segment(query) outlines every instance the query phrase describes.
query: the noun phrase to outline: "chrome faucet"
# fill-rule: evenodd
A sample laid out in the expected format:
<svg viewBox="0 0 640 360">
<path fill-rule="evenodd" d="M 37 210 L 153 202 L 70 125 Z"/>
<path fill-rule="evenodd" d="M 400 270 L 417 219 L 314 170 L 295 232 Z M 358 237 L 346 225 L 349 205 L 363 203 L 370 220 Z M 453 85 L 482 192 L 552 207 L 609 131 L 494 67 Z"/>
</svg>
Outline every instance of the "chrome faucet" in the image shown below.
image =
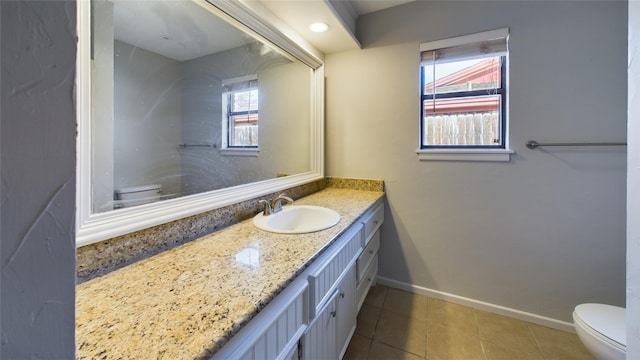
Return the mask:
<svg viewBox="0 0 640 360">
<path fill-rule="evenodd" d="M 294 201 L 293 199 L 283 194 L 281 194 L 271 202 L 271 213 L 276 213 L 282 210 L 282 203 L 285 202 L 288 204 L 292 204 Z"/>
<path fill-rule="evenodd" d="M 278 212 L 282 210 L 282 203 L 285 202 L 288 204 L 292 204 L 294 201 L 293 199 L 283 194 L 281 194 L 276 198 L 272 200 L 259 200 L 259 203 L 264 205 L 263 215 L 267 216 Z"/>
</svg>

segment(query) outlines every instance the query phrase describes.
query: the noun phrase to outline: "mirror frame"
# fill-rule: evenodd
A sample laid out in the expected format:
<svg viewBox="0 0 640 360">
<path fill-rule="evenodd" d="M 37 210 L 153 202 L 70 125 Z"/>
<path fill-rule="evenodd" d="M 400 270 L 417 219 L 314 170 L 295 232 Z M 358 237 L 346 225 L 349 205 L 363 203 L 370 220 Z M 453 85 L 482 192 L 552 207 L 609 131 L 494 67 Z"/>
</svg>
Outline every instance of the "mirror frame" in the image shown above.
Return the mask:
<svg viewBox="0 0 640 360">
<path fill-rule="evenodd" d="M 91 61 L 90 56 L 91 36 L 90 13 L 91 7 L 90 0 L 77 0 L 77 21 L 78 41 L 76 71 L 77 130 L 76 201 L 76 248 L 122 235 L 262 196 L 324 178 L 324 65 L 322 59 L 285 34 L 290 30 L 269 23 L 240 1 L 210 0 L 192 0 L 241 30 L 246 31 L 258 39 L 271 44 L 288 56 L 292 56 L 307 65 L 313 72 L 311 76 L 311 129 L 309 139 L 311 148 L 310 171 L 298 174 L 241 185 L 138 206 L 100 213 L 91 213 L 92 165 L 91 130 Z"/>
</svg>

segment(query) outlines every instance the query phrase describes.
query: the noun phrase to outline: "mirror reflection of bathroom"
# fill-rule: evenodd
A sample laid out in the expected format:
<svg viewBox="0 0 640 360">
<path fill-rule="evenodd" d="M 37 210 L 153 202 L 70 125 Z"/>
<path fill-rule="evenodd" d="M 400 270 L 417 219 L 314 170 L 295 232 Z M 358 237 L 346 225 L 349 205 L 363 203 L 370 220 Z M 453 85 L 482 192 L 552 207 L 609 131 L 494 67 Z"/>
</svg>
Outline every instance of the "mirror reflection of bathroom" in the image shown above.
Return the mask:
<svg viewBox="0 0 640 360">
<path fill-rule="evenodd" d="M 177 1 L 116 1 L 94 0 L 92 4 L 92 57 L 93 63 L 92 146 L 92 212 L 96 213 L 194 194 L 275 178 L 283 174 L 295 174 L 310 171 L 311 68 L 236 28 L 208 10 L 208 3 Z"/>
</svg>

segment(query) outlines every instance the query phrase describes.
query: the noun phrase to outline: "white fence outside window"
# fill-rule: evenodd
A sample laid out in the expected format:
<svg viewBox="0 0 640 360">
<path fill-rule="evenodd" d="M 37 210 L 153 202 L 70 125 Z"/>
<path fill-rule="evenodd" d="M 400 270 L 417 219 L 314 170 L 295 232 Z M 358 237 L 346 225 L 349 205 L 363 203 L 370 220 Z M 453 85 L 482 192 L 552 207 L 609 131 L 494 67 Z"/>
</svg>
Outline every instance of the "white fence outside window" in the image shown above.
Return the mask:
<svg viewBox="0 0 640 360">
<path fill-rule="evenodd" d="M 490 112 L 460 113 L 430 115 L 424 117 L 423 132 L 424 136 L 423 143 L 428 146 L 431 145 L 494 145 L 499 143 L 500 135 L 500 131 L 499 116 L 497 111 Z"/>
<path fill-rule="evenodd" d="M 234 138 L 233 144 L 244 146 L 258 146 L 258 125 L 242 125 L 240 126 L 234 126 Z"/>
</svg>

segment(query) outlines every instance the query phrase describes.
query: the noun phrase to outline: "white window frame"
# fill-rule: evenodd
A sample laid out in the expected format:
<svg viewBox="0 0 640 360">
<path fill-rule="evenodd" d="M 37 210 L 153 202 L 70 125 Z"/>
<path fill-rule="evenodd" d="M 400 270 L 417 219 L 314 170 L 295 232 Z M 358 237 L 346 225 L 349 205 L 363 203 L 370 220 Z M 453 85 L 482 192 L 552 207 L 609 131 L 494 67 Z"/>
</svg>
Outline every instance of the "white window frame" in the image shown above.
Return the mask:
<svg viewBox="0 0 640 360">
<path fill-rule="evenodd" d="M 257 147 L 249 147 L 245 148 L 239 147 L 229 147 L 228 141 L 229 123 L 227 109 L 228 111 L 228 99 L 227 92 L 223 92 L 222 101 L 222 133 L 221 131 L 222 139 L 220 153 L 224 156 L 249 157 L 258 157 L 259 153 L 259 142 Z M 244 76 L 222 80 L 222 85 L 224 86 L 232 84 L 257 80 L 257 75 L 248 75 Z"/>
<path fill-rule="evenodd" d="M 514 151 L 510 149 L 509 140 L 509 116 L 506 115 L 509 113 L 508 95 L 506 105 L 505 103 L 506 114 L 502 115 L 506 117 L 504 124 L 504 148 L 497 149 L 495 148 L 453 148 L 449 149 L 445 148 L 431 148 L 423 149 L 419 148 L 416 152 L 420 161 L 485 161 L 508 162 Z M 433 41 L 420 44 L 420 52 L 456 46 L 493 39 L 509 37 L 509 28 L 503 28 L 494 30 L 451 38 Z M 508 70 L 510 68 L 508 63 L 509 58 L 507 55 L 507 71 L 506 78 L 501 80 L 505 82 L 506 93 L 509 94 Z M 423 134 L 419 131 L 418 145 L 421 143 L 420 138 Z"/>
</svg>

